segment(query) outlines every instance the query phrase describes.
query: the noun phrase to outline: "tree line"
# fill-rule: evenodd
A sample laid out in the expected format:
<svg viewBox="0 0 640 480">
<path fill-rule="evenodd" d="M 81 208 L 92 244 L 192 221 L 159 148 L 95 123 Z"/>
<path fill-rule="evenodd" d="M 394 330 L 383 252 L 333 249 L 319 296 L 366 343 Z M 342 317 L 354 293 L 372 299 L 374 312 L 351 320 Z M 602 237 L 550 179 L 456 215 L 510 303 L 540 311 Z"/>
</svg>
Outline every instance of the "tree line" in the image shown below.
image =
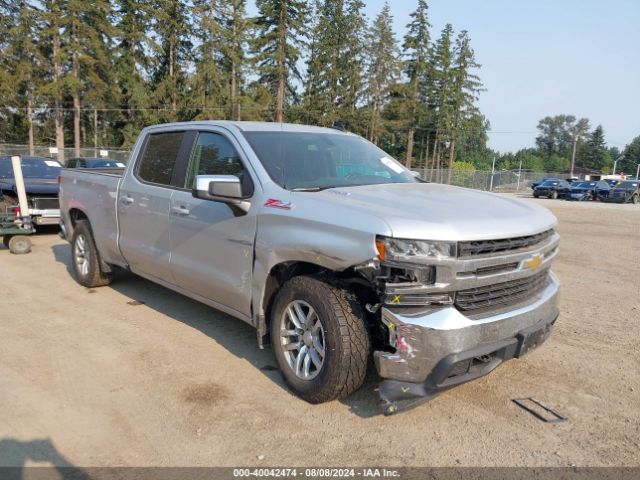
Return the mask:
<svg viewBox="0 0 640 480">
<path fill-rule="evenodd" d="M 109 146 L 130 147 L 141 128 L 154 123 L 206 119 L 282 121 L 330 126 L 338 124 L 369 139 L 412 166 L 451 167 L 456 159 L 485 151 L 489 125 L 476 106 L 482 86 L 469 34 L 448 24 L 434 39 L 426 0 L 418 0 L 404 37 L 398 41 L 393 29 L 393 16 L 388 2 L 374 19 L 366 18 L 363 0 L 255 0 L 256 15 L 247 15 L 247 0 L 14 0 L 0 3 L 0 122 L 0 137 L 4 142 L 54 144 L 58 147 Z"/>
<path fill-rule="evenodd" d="M 576 174 L 583 170 L 587 170 L 595 172 L 612 173 L 615 165 L 617 173 L 635 174 L 637 166 L 640 162 L 640 135 L 622 150 L 614 146 L 608 146 L 602 124 L 592 128 L 589 119 L 564 115 L 549 116 L 540 120 L 537 127 L 538 131 L 534 147 L 522 149 L 515 153 L 498 154 L 496 158 L 496 168 L 508 170 L 523 169 L 540 172 L 563 172 Z"/>
</svg>

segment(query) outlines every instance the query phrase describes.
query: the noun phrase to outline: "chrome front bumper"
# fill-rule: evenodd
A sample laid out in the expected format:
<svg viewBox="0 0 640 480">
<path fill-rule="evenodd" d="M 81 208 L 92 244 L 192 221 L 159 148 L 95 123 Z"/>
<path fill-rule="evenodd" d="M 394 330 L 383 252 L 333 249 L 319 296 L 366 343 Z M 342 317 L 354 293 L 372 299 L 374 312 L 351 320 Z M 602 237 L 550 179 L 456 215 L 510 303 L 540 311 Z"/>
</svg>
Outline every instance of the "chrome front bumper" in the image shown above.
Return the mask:
<svg viewBox="0 0 640 480">
<path fill-rule="evenodd" d="M 398 401 L 424 399 L 440 391 L 479 377 L 490 372 L 505 360 L 520 356 L 544 342 L 551 332 L 554 323 L 559 313 L 559 283 L 555 275 L 550 274 L 550 281 L 547 287 L 535 296 L 524 303 L 482 318 L 469 318 L 452 306 L 417 315 L 406 315 L 388 308 L 382 308 L 382 321 L 388 326 L 396 347 L 396 352 L 374 351 L 374 360 L 379 374 L 384 380 L 380 387 L 380 395 L 391 411 L 395 409 Z M 465 374 L 464 369 L 467 361 L 471 362 Z"/>
</svg>

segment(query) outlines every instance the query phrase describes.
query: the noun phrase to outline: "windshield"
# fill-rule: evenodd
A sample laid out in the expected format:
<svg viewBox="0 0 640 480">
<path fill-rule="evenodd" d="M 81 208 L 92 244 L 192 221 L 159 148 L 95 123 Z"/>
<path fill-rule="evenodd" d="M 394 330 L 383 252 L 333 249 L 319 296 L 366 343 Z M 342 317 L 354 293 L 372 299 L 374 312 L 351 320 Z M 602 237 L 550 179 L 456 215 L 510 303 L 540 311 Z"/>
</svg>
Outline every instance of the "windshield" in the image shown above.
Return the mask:
<svg viewBox="0 0 640 480">
<path fill-rule="evenodd" d="M 616 187 L 619 188 L 627 189 L 638 188 L 639 184 L 640 183 L 629 181 L 622 181 L 617 183 Z"/>
<path fill-rule="evenodd" d="M 408 170 L 378 147 L 358 136 L 328 133 L 272 132 L 244 132 L 245 136 L 273 181 L 284 188 L 292 190 L 312 190 L 338 187 L 392 183 L 414 183 L 418 182 Z"/>
<path fill-rule="evenodd" d="M 580 182 L 576 184 L 573 186 L 576 188 L 590 188 L 595 187 L 596 183 L 594 182 Z"/>
<path fill-rule="evenodd" d="M 545 181 L 542 185 L 544 187 L 548 187 L 561 185 L 559 181 Z"/>
<path fill-rule="evenodd" d="M 62 166 L 57 161 L 44 158 L 34 157 L 22 157 L 21 162 L 23 177 L 26 179 L 33 178 L 56 179 L 60 173 Z M 11 160 L 9 157 L 2 157 L 0 160 L 0 178 L 10 179 L 14 178 L 13 170 Z"/>
</svg>

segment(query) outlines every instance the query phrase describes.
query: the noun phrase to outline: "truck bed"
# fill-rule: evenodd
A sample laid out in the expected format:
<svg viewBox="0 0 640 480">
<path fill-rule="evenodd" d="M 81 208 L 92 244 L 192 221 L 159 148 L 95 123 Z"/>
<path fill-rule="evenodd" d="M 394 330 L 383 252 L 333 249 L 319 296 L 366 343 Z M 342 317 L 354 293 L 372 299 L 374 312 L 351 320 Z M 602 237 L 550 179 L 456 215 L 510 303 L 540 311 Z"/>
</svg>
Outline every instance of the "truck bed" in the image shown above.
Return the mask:
<svg viewBox="0 0 640 480">
<path fill-rule="evenodd" d="M 60 187 L 60 206 L 61 212 L 68 212 L 73 216 L 74 209 L 83 212 L 88 212 L 89 219 L 97 246 L 105 262 L 120 265 L 124 262 L 117 245 L 118 232 L 117 209 L 117 196 L 118 188 L 124 172 L 124 168 L 86 169 L 64 169 L 61 174 Z"/>
</svg>

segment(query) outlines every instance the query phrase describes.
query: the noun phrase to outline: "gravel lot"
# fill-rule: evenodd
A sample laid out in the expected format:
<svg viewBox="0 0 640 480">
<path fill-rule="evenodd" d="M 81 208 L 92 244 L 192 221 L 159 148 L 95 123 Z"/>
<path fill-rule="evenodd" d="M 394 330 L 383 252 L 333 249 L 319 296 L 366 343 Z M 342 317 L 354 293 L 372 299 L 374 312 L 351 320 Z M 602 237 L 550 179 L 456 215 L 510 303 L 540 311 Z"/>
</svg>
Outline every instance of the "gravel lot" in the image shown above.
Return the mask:
<svg viewBox="0 0 640 480">
<path fill-rule="evenodd" d="M 0 246 L 0 286 L 5 304 L 0 322 L 0 465 L 36 464 L 42 461 L 68 462 L 77 466 L 373 466 L 640 466 L 640 210 L 638 206 L 539 200 L 557 215 L 563 240 L 555 269 L 563 284 L 561 315 L 555 332 L 546 345 L 520 360 L 509 361 L 488 376 L 444 393 L 428 404 L 390 418 L 378 415 L 375 375 L 371 375 L 363 389 L 345 401 L 311 406 L 291 395 L 283 384 L 269 350 L 257 350 L 254 330 L 240 322 L 135 276 L 123 274 L 109 287 L 88 291 L 71 278 L 69 245 L 50 232 L 36 235 L 32 254 L 16 257 Z M 512 403 L 511 398 L 534 396 L 570 418 L 562 424 L 544 424 Z"/>
</svg>

